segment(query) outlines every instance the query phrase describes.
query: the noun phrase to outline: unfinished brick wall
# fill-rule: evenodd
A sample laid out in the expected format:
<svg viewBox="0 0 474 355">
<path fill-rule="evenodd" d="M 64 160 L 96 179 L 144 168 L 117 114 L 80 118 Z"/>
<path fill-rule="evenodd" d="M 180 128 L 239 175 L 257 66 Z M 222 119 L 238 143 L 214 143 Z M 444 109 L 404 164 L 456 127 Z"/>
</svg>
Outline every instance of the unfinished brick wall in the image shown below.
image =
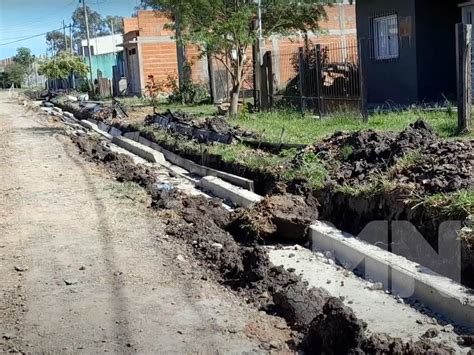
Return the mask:
<svg viewBox="0 0 474 355">
<path fill-rule="evenodd" d="M 153 43 L 141 44 L 141 49 L 143 65 L 143 72 L 146 83 L 148 76 L 153 75 L 156 81 L 165 81 L 170 77 L 176 79 L 178 78 L 178 65 L 176 43 L 172 42 L 173 43 Z"/>
<path fill-rule="evenodd" d="M 178 79 L 178 65 L 177 50 L 173 31 L 166 28 L 170 21 L 167 17 L 154 11 L 148 10 L 142 10 L 138 12 L 137 17 L 124 19 L 124 37 L 132 38 L 129 32 L 136 31 L 134 35 L 139 37 L 143 74 L 142 83 L 146 83 L 149 75 L 153 75 L 156 80 L 165 80 L 170 76 Z M 333 43 L 356 40 L 356 18 L 354 5 L 334 6 L 326 6 L 327 20 L 320 23 L 320 32 L 310 35 L 310 42 L 314 45 L 318 43 L 323 45 Z M 278 82 L 283 83 L 291 78 L 293 54 L 304 44 L 303 37 L 294 37 L 274 38 L 266 41 L 265 48 L 281 58 L 276 63 L 275 69 L 278 73 Z M 191 78 L 194 82 L 207 85 L 209 80 L 207 58 L 200 58 L 198 47 L 187 45 L 185 53 L 186 59 L 190 65 L 191 71 Z M 341 26 L 340 17 L 343 12 L 345 20 L 344 25 L 345 35 L 341 36 Z M 244 88 L 248 89 L 252 88 L 252 79 L 248 78 L 244 84 Z M 252 66 L 252 51 L 249 47 L 248 55 L 248 65 Z"/>
</svg>

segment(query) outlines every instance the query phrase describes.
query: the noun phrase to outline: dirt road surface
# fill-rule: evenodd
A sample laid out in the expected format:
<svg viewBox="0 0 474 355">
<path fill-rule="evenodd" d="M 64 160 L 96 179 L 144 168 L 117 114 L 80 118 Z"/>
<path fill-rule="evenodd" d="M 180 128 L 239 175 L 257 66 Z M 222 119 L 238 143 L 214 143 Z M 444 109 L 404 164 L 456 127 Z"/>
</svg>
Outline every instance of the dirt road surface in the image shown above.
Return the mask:
<svg viewBox="0 0 474 355">
<path fill-rule="evenodd" d="M 223 353 L 262 352 L 271 349 L 284 349 L 289 334 L 278 320 L 258 312 L 229 291 L 202 276 L 192 257 L 181 250 L 178 243 L 162 236 L 163 227 L 147 208 L 145 192 L 131 184 L 119 184 L 93 164 L 85 162 L 60 127 L 45 124 L 46 118 L 26 110 L 8 99 L 6 93 L 0 93 L 0 352 L 76 352 L 83 353 L 110 352 Z"/>
</svg>

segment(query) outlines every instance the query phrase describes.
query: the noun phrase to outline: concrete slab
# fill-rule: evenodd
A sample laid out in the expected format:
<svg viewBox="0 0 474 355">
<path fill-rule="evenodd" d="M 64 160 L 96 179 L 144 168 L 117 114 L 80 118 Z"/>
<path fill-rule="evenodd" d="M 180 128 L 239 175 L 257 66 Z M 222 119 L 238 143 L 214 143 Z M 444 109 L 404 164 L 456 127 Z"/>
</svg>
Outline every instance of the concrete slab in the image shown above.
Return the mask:
<svg viewBox="0 0 474 355">
<path fill-rule="evenodd" d="M 118 137 L 122 136 L 122 131 L 114 127 L 111 127 L 108 133 L 113 137 Z"/>
<path fill-rule="evenodd" d="M 474 291 L 455 282 L 403 257 L 394 254 L 362 241 L 335 228 L 323 222 L 319 222 L 310 227 L 310 237 L 314 250 L 331 251 L 337 260 L 351 270 L 358 269 L 363 263 L 365 278 L 382 283 L 385 289 L 390 289 L 394 294 L 421 302 L 432 311 L 436 312 L 457 325 L 474 330 Z"/>
<path fill-rule="evenodd" d="M 127 138 L 123 137 L 113 137 L 112 143 L 131 152 L 148 161 L 155 163 L 164 163 L 166 162 L 165 158 L 163 154 L 151 148 Z"/>
<path fill-rule="evenodd" d="M 183 158 L 180 156 L 163 148 L 157 144 L 143 137 L 139 137 L 139 142 L 162 153 L 168 161 L 192 173 L 202 177 L 209 176 L 215 176 L 234 185 L 241 187 L 250 191 L 254 191 L 254 181 L 238 176 L 200 165 L 190 160 Z"/>
<path fill-rule="evenodd" d="M 109 140 L 112 140 L 113 137 L 109 134 L 99 129 L 97 125 L 87 120 L 80 120 L 79 123 L 86 128 L 90 129 L 94 131 L 105 138 Z"/>
<path fill-rule="evenodd" d="M 270 260 L 275 266 L 282 266 L 287 269 L 291 269 L 312 287 L 324 288 L 334 297 L 340 298 L 344 304 L 352 309 L 357 317 L 368 323 L 368 333 L 380 332 L 389 334 L 394 337 L 398 337 L 406 341 L 411 340 L 417 340 L 429 329 L 434 328 L 439 331 L 439 335 L 432 340 L 444 342 L 455 349 L 456 353 L 467 353 L 470 348 L 460 348 L 457 344 L 457 335 L 451 328 L 441 324 L 430 316 L 425 314 L 417 308 L 405 303 L 401 299 L 373 286 L 376 285 L 335 264 L 333 259 L 319 252 L 315 253 L 298 245 L 285 247 L 267 247 Z"/>
<path fill-rule="evenodd" d="M 110 129 L 110 126 L 102 122 L 99 122 L 97 126 L 98 126 L 99 129 L 103 131 L 108 133 Z"/>
<path fill-rule="evenodd" d="M 206 176 L 201 179 L 198 184 L 201 188 L 225 200 L 230 201 L 236 205 L 243 207 L 248 207 L 255 203 L 262 201 L 263 197 L 243 188 L 233 185 L 217 177 L 211 176 Z"/>
<path fill-rule="evenodd" d="M 63 112 L 63 116 L 64 116 L 71 119 L 75 119 L 75 117 L 72 113 L 65 111 Z"/>
<path fill-rule="evenodd" d="M 123 135 L 123 136 L 136 142 L 139 142 L 140 132 L 136 131 L 137 132 L 128 132 Z"/>
</svg>

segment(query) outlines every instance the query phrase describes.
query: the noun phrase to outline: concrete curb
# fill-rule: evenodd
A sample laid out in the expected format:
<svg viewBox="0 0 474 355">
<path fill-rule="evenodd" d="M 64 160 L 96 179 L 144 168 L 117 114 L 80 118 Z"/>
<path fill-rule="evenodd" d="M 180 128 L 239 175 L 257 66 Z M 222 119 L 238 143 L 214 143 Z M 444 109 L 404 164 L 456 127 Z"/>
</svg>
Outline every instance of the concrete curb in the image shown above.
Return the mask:
<svg viewBox="0 0 474 355">
<path fill-rule="evenodd" d="M 219 178 L 232 184 L 253 192 L 254 190 L 254 185 L 253 181 L 239 176 L 227 173 L 203 166 L 193 162 L 167 150 L 155 143 L 147 139 L 140 136 L 138 141 L 142 144 L 162 153 L 168 161 L 192 173 L 202 177 L 210 176 L 214 176 Z"/>
<path fill-rule="evenodd" d="M 262 200 L 263 197 L 252 192 L 236 186 L 224 181 L 217 177 L 211 176 L 205 176 L 196 184 L 204 190 L 208 191 L 221 198 L 225 200 L 230 201 L 236 205 L 241 206 L 246 208 Z"/>
<path fill-rule="evenodd" d="M 86 120 L 80 120 L 79 123 L 80 124 L 84 127 L 92 130 L 109 140 L 112 140 L 113 137 L 109 134 L 99 129 L 97 125 L 93 123 Z"/>
<path fill-rule="evenodd" d="M 144 159 L 153 163 L 164 164 L 166 161 L 164 156 L 162 153 L 148 147 L 133 140 L 123 137 L 112 137 L 112 143 L 122 148 L 127 150 Z"/>
<path fill-rule="evenodd" d="M 325 223 L 319 222 L 310 227 L 310 237 L 312 241 L 313 250 L 331 251 L 337 260 L 348 268 L 361 271 L 360 264 L 364 265 L 365 278 L 382 283 L 386 289 L 391 289 L 394 294 L 398 294 L 405 298 L 417 300 L 429 308 L 458 325 L 474 330 L 474 296 L 471 290 L 449 279 L 404 258 L 353 237 Z"/>
</svg>

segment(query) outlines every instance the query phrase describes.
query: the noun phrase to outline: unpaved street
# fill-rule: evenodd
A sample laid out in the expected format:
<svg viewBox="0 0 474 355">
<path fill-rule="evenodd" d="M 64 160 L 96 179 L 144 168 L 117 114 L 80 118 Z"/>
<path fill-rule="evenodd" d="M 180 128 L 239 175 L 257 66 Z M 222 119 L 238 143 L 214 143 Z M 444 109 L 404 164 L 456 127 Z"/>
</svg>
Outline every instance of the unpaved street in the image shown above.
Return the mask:
<svg viewBox="0 0 474 355">
<path fill-rule="evenodd" d="M 271 342 L 274 347 L 285 340 L 285 331 L 270 318 L 245 305 L 244 301 L 201 275 L 193 260 L 171 240 L 162 236 L 160 221 L 147 210 L 147 195 L 133 184 L 120 184 L 78 155 L 76 149 L 60 128 L 45 124 L 46 119 L 15 104 L 3 92 L 0 105 L 0 351 L 45 352 L 140 352 L 144 353 L 223 352 L 263 351 Z"/>
</svg>

